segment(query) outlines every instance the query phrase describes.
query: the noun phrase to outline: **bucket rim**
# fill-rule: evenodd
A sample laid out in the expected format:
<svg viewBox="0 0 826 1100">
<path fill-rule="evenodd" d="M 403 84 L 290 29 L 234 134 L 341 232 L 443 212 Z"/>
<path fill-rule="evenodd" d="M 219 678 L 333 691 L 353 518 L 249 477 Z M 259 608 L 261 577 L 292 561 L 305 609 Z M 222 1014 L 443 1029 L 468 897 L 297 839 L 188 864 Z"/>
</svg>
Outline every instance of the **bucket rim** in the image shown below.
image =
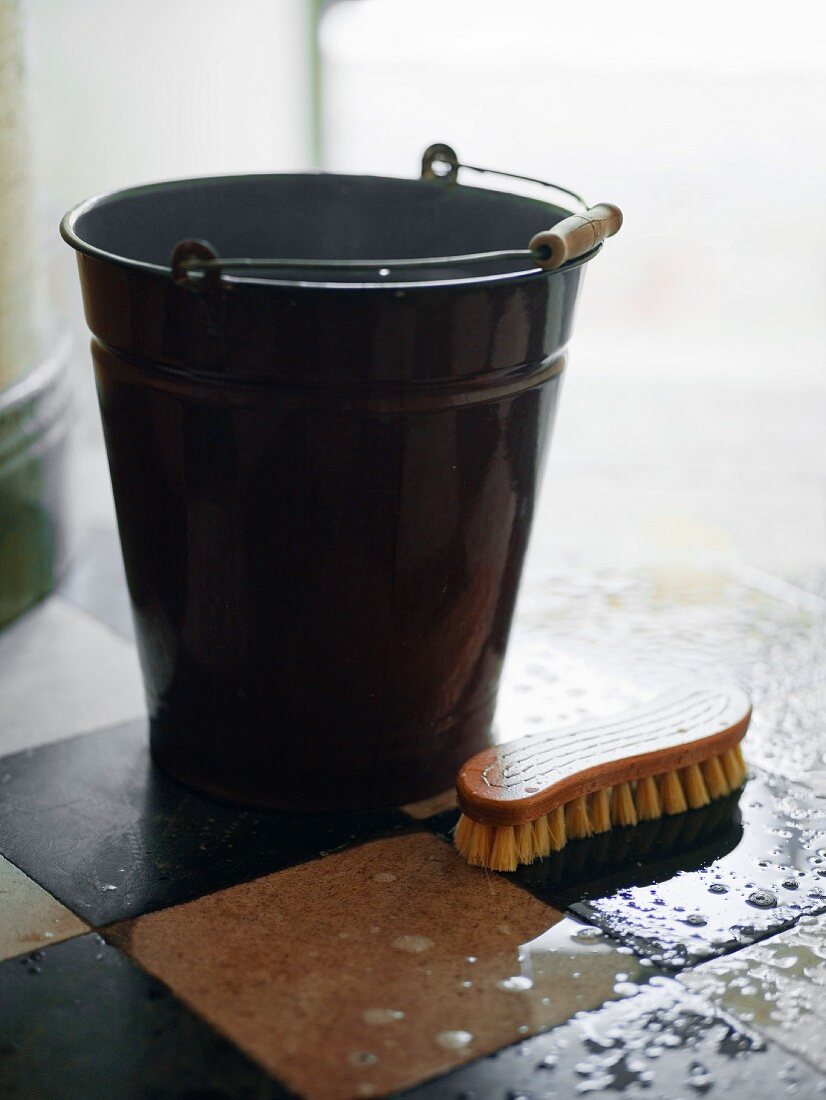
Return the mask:
<svg viewBox="0 0 826 1100">
<path fill-rule="evenodd" d="M 344 179 L 370 179 L 417 183 L 416 179 L 368 174 L 326 172 L 322 170 L 277 173 L 266 172 L 219 174 L 161 180 L 97 193 L 71 207 L 61 219 L 59 228 L 62 239 L 77 252 L 122 268 L 157 276 L 167 276 L 172 282 L 172 267 L 117 254 L 85 241 L 76 230 L 78 220 L 91 211 L 120 197 L 142 195 L 165 189 L 172 189 L 194 184 L 270 178 L 332 176 Z M 231 285 L 273 287 L 292 289 L 340 290 L 389 292 L 469 287 L 503 283 L 511 285 L 515 282 L 524 283 L 566 272 L 588 263 L 603 248 L 600 241 L 592 250 L 551 270 L 538 267 L 508 272 L 441 279 L 398 281 L 336 281 L 332 279 L 281 279 L 229 274 L 222 274 L 221 279 Z M 514 192 L 457 184 L 455 189 L 514 197 Z M 543 200 L 522 196 L 540 205 L 568 214 L 576 212 Z"/>
</svg>

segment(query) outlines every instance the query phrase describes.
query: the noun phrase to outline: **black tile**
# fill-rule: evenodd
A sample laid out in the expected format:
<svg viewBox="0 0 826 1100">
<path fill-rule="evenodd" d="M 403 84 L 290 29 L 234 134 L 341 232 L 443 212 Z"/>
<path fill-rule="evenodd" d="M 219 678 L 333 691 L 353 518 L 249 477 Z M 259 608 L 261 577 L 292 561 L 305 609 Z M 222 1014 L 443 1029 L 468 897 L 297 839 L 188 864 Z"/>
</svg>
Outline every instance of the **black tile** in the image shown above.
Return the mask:
<svg viewBox="0 0 826 1100">
<path fill-rule="evenodd" d="M 90 934 L 0 965 L 0 1096 L 14 1100 L 99 1100 L 172 1097 L 184 1100 L 239 1098 L 279 1100 L 293 1095 L 181 1003 L 166 987 L 145 973 L 95 934 Z"/>
<path fill-rule="evenodd" d="M 628 1100 L 686 1100 L 690 1097 L 772 1098 L 793 1095 L 811 1100 L 826 1096 L 826 1079 L 811 1066 L 764 1039 L 694 995 L 687 996 L 673 979 L 656 978 L 633 997 L 607 1005 L 595 1012 L 578 1014 L 567 1024 L 401 1094 L 408 1100 L 531 1100 L 614 1097 L 620 1094 Z"/>
<path fill-rule="evenodd" d="M 146 722 L 141 720 L 0 759 L 0 852 L 95 927 L 171 905 L 300 862 L 347 845 L 411 826 L 409 818 L 399 811 L 316 814 L 283 814 L 238 808 L 200 796 L 165 776 L 150 760 Z"/>
<path fill-rule="evenodd" d="M 826 803 L 802 788 L 779 778 L 755 773 L 740 798 L 741 835 L 729 849 L 734 836 L 724 832 L 715 837 L 693 865 L 679 857 L 658 868 L 653 882 L 642 866 L 637 884 L 608 890 L 598 882 L 581 888 L 576 901 L 569 890 L 564 900 L 577 913 L 662 967 L 678 968 L 761 939 L 793 924 L 802 914 L 826 911 L 826 863 L 821 853 L 826 845 Z"/>
<path fill-rule="evenodd" d="M 661 967 L 676 969 L 763 938 L 793 924 L 801 915 L 826 910 L 826 859 L 821 853 L 826 845 L 826 802 L 803 788 L 777 777 L 755 772 L 739 799 L 722 800 L 704 809 L 569 843 L 562 852 L 507 876 L 556 908 L 571 910 Z M 450 810 L 423 823 L 448 840 L 458 814 Z"/>
<path fill-rule="evenodd" d="M 71 569 L 58 590 L 66 600 L 93 616 L 127 638 L 134 639 L 134 629 L 120 546 L 116 530 L 106 527 L 93 530 Z"/>
</svg>

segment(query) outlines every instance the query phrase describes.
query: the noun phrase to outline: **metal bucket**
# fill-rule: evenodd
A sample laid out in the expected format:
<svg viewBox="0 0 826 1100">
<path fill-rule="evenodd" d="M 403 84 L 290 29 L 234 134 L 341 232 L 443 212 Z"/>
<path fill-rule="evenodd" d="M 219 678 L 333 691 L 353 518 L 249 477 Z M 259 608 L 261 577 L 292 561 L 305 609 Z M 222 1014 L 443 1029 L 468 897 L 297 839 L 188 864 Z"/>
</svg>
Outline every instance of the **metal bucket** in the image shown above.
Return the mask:
<svg viewBox="0 0 826 1100">
<path fill-rule="evenodd" d="M 51 591 L 67 567 L 72 537 L 68 503 L 68 461 L 72 415 L 68 365 L 70 349 L 69 339 L 62 332 L 50 339 L 47 351 L 32 368 L 0 393 L 0 628 Z"/>
<path fill-rule="evenodd" d="M 455 154 L 435 146 L 426 154 L 422 181 L 326 174 L 237 176 L 161 183 L 93 198 L 66 215 L 61 229 L 78 258 L 121 539 L 150 714 L 153 756 L 175 778 L 218 797 L 265 807 L 312 810 L 397 805 L 447 788 L 462 762 L 489 742 L 497 689 L 583 269 L 597 248 L 549 272 L 536 265 L 544 256 L 516 246 L 570 214 L 570 207 L 457 183 Z"/>
</svg>

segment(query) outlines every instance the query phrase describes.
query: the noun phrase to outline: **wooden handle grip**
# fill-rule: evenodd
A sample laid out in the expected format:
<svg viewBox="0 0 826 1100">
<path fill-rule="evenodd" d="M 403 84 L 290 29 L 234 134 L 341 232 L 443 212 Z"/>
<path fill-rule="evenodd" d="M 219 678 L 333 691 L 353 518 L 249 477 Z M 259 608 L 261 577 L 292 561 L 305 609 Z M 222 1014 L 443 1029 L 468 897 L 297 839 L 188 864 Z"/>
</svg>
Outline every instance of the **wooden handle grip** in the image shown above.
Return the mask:
<svg viewBox="0 0 826 1100">
<path fill-rule="evenodd" d="M 623 215 L 618 207 L 609 203 L 600 203 L 582 213 L 569 216 L 550 229 L 538 233 L 530 240 L 530 249 L 534 252 L 537 265 L 547 270 L 555 269 L 567 261 L 584 255 L 604 239 L 617 233 L 622 225 Z"/>
</svg>

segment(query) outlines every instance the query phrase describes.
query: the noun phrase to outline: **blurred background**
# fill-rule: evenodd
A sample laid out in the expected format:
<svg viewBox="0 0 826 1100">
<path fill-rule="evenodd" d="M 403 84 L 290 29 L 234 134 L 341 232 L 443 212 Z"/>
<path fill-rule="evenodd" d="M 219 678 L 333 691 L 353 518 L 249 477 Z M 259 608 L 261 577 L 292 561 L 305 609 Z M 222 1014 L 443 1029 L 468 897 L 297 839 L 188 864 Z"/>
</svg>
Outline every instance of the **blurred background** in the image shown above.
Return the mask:
<svg viewBox="0 0 826 1100">
<path fill-rule="evenodd" d="M 162 178 L 248 171 L 328 170 L 414 176 L 423 150 L 434 140 L 452 143 L 462 160 L 557 181 L 595 201 L 614 201 L 625 210 L 625 227 L 589 268 L 532 549 L 530 568 L 643 566 L 738 570 L 792 582 L 826 563 L 826 376 L 826 251 L 825 35 L 824 5 L 798 0 L 770 9 L 702 2 L 665 4 L 649 0 L 336 0 L 36 0 L 23 7 L 38 254 L 45 288 L 45 323 L 65 325 L 73 340 L 70 367 L 77 411 L 72 496 L 76 541 L 114 523 L 73 255 L 58 237 L 57 225 L 66 208 L 96 192 Z"/>
</svg>

